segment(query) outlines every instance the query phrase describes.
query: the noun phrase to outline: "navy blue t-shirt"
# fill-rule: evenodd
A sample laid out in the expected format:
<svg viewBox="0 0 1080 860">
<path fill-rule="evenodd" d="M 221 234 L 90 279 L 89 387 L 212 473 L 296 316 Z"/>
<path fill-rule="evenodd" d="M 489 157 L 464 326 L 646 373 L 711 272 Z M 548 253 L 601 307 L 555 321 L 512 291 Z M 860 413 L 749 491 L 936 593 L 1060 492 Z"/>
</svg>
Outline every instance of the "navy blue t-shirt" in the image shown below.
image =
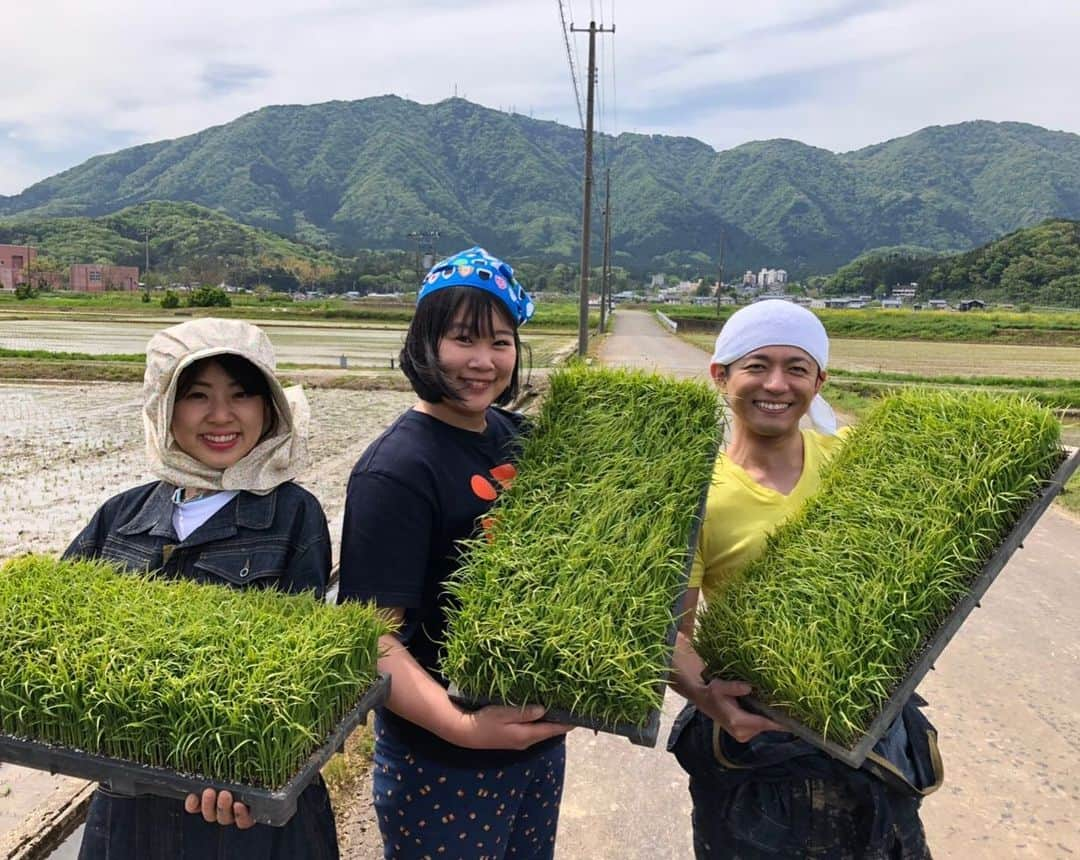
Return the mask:
<svg viewBox="0 0 1080 860">
<path fill-rule="evenodd" d="M 400 636 L 417 662 L 446 687 L 437 665 L 445 633 L 447 600 L 443 585 L 460 562 L 459 541 L 475 535 L 499 490 L 512 480 L 523 417 L 494 407 L 487 412 L 487 427 L 482 433 L 461 429 L 412 409 L 402 415 L 368 447 L 350 474 L 343 523 L 340 568 L 339 600 L 372 600 L 379 606 L 405 608 L 405 622 Z M 452 763 L 509 761 L 521 754 L 510 751 L 483 751 L 459 748 L 383 708 L 380 712 L 384 727 L 402 742 Z"/>
</svg>

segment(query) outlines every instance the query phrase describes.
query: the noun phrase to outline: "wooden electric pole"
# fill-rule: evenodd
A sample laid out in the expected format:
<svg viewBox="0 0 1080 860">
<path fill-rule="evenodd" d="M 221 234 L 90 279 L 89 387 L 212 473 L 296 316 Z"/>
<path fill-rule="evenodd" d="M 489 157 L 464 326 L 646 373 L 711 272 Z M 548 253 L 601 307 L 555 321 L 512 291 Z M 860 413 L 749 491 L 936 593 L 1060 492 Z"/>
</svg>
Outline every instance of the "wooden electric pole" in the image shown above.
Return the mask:
<svg viewBox="0 0 1080 860">
<path fill-rule="evenodd" d="M 724 249 L 724 239 L 723 232 L 721 229 L 720 234 L 720 246 L 719 261 L 718 282 L 716 294 L 717 303 L 716 308 L 718 318 L 721 313 L 721 298 L 723 294 Z"/>
<path fill-rule="evenodd" d="M 599 331 L 603 334 L 606 330 L 610 296 L 610 245 L 611 223 L 610 186 L 610 169 L 606 169 L 604 223 L 603 251 L 600 320 Z"/>
<path fill-rule="evenodd" d="M 595 21 L 591 21 L 588 30 L 571 26 L 571 32 L 589 32 L 587 103 L 585 141 L 584 177 L 580 287 L 578 356 L 586 355 L 588 344 L 588 332 L 591 223 L 591 199 L 593 182 L 592 168 L 594 95 L 596 73 L 595 50 L 596 34 L 606 32 L 615 33 L 614 24 L 610 29 L 596 26 Z"/>
</svg>

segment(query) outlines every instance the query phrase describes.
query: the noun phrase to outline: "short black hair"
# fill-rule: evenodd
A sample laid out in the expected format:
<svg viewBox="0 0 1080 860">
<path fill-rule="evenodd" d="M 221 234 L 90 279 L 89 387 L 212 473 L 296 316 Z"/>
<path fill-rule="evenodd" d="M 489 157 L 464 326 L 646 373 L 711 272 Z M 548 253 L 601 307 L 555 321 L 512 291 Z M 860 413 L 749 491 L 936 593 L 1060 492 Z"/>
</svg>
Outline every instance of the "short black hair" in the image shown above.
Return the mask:
<svg viewBox="0 0 1080 860">
<path fill-rule="evenodd" d="M 269 381 L 261 370 L 250 361 L 242 356 L 231 353 L 223 353 L 197 360 L 184 368 L 177 381 L 175 400 L 180 400 L 188 394 L 202 370 L 211 364 L 217 364 L 235 384 L 239 385 L 247 396 L 263 396 L 270 418 L 269 426 L 264 433 L 263 438 L 276 432 L 278 417 Z"/>
<path fill-rule="evenodd" d="M 432 403 L 462 399 L 437 361 L 439 344 L 460 314 L 469 336 L 489 338 L 493 336 L 492 319 L 494 313 L 512 330 L 516 355 L 509 386 L 495 398 L 495 404 L 502 406 L 511 402 L 518 396 L 523 350 L 517 326 L 505 305 L 494 295 L 483 290 L 465 286 L 443 288 L 425 297 L 417 306 L 399 356 L 400 365 L 415 392 L 422 400 Z"/>
</svg>

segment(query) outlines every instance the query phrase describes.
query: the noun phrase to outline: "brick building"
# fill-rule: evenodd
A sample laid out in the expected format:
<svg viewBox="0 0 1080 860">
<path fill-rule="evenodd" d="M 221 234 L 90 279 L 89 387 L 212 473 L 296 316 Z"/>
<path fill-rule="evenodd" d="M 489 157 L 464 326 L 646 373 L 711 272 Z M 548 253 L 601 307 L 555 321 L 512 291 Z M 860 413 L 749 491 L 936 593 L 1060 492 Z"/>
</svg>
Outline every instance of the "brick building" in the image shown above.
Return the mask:
<svg viewBox="0 0 1080 860">
<path fill-rule="evenodd" d="M 136 291 L 139 287 L 139 268 L 130 266 L 115 266 L 91 264 L 74 264 L 70 270 L 70 290 L 79 292 Z"/>
<path fill-rule="evenodd" d="M 0 244 L 0 289 L 11 290 L 24 281 L 24 270 L 37 256 L 37 250 L 31 246 Z"/>
</svg>

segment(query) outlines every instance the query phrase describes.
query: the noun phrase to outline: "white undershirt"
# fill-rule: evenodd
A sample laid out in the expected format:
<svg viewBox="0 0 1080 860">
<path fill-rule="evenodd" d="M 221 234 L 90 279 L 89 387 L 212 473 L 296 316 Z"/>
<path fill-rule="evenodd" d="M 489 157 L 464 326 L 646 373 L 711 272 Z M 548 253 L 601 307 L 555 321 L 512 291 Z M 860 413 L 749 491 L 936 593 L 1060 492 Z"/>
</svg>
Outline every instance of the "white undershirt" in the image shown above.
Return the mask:
<svg viewBox="0 0 1080 860">
<path fill-rule="evenodd" d="M 237 495 L 239 491 L 221 491 L 186 502 L 173 505 L 172 522 L 178 538 L 182 541 L 203 524 Z"/>
</svg>

